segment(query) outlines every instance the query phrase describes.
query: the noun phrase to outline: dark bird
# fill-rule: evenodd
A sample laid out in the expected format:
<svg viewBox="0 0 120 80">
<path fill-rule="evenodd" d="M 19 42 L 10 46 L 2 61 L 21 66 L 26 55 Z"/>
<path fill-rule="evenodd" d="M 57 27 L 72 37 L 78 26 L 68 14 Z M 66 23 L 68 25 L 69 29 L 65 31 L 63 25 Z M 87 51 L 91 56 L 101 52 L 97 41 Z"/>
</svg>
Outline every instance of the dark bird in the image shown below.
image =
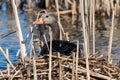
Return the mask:
<svg viewBox="0 0 120 80">
<path fill-rule="evenodd" d="M 52 43 L 52 52 L 61 52 L 59 53 L 63 54 L 67 56 L 71 55 L 72 52 L 76 52 L 77 51 L 77 47 L 76 49 L 77 45 L 68 41 L 60 40 L 53 40 Z M 50 45 L 50 42 L 48 42 L 48 46 L 49 46 L 48 48 L 46 44 L 42 47 L 40 54 L 41 55 L 43 56 L 44 55 L 49 53 Z M 79 48 L 79 52 L 80 54 L 80 50 Z"/>
</svg>

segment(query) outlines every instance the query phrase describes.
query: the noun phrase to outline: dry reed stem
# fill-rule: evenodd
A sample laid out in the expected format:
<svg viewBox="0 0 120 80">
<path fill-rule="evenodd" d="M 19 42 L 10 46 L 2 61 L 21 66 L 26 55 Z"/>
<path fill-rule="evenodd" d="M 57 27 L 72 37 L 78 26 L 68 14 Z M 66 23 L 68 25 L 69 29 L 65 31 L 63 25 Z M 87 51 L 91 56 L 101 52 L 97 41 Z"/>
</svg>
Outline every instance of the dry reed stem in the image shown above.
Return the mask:
<svg viewBox="0 0 120 80">
<path fill-rule="evenodd" d="M 2 71 L 0 70 L 1 75 L 4 79 L 4 75 Z"/>
<path fill-rule="evenodd" d="M 19 69 L 19 71 L 18 69 L 14 75 L 13 74 L 10 80 L 13 80 L 16 75 L 20 72 L 22 68 Z"/>
<path fill-rule="evenodd" d="M 76 59 L 76 80 L 78 80 L 78 58 L 80 54 L 79 53 L 79 41 L 77 39 L 77 46 Z"/>
<path fill-rule="evenodd" d="M 81 5 L 81 10 L 82 14 L 81 12 L 82 21 L 83 31 L 84 39 L 84 43 L 85 47 L 84 50 L 86 59 L 86 63 L 87 73 L 87 80 L 90 80 L 89 65 L 88 56 L 89 56 L 87 44 L 87 40 L 86 36 L 87 34 L 86 35 L 86 30 L 85 26 L 86 28 L 85 24 L 84 13 L 83 0 L 79 0 Z"/>
<path fill-rule="evenodd" d="M 15 2 L 16 1 L 12 0 L 12 5 L 15 17 L 16 23 L 16 24 L 18 31 L 17 30 L 18 34 L 18 38 L 20 46 L 21 56 L 22 54 L 22 59 L 24 62 L 24 58 L 27 56 L 26 49 L 23 38 L 21 28 L 19 19 L 16 5 L 15 6 Z"/>
<path fill-rule="evenodd" d="M 69 35 L 68 37 L 69 33 L 67 31 L 66 34 L 66 40 L 69 41 Z"/>
<path fill-rule="evenodd" d="M 45 4 L 47 9 L 49 6 L 49 0 L 44 1 L 47 2 Z"/>
<path fill-rule="evenodd" d="M 61 60 L 59 60 L 59 80 L 62 80 L 62 71 Z M 58 59 L 60 57 L 60 53 L 58 51 Z"/>
<path fill-rule="evenodd" d="M 31 9 L 32 1 L 33 0 L 28 0 L 28 9 Z"/>
<path fill-rule="evenodd" d="M 72 8 L 72 24 L 74 24 L 76 11 L 76 1 L 75 0 L 71 0 L 73 1 Z"/>
<path fill-rule="evenodd" d="M 111 58 L 111 54 L 112 44 L 113 38 L 114 26 L 114 11 L 113 9 L 112 18 L 112 24 L 111 28 L 109 41 L 108 52 L 108 62 L 111 63 L 111 60 L 110 62 Z"/>
<path fill-rule="evenodd" d="M 37 80 L 37 76 L 36 65 L 36 61 L 34 57 L 33 60 L 33 70 L 34 76 L 34 80 Z"/>
<path fill-rule="evenodd" d="M 72 65 L 72 80 L 76 79 L 75 78 L 74 76 L 75 64 L 75 53 L 74 52 L 72 53 L 73 57 L 72 55 L 73 59 L 72 62 L 73 60 Z"/>
<path fill-rule="evenodd" d="M 93 5 L 92 3 L 93 7 L 92 5 L 92 12 L 93 16 L 92 14 L 93 19 L 92 17 L 93 21 L 93 53 L 95 56 L 95 10 L 94 6 L 95 4 L 95 0 L 92 0 Z"/>
<path fill-rule="evenodd" d="M 0 47 L 0 51 L 2 52 L 5 57 L 7 61 L 13 69 L 15 68 L 8 57 L 7 56 L 3 49 Z"/>
<path fill-rule="evenodd" d="M 52 71 L 52 32 L 51 29 L 49 35 L 50 33 L 50 44 L 49 57 L 49 80 L 52 80 L 52 73 L 51 75 Z"/>
<path fill-rule="evenodd" d="M 59 27 L 60 31 L 60 40 L 62 40 L 62 31 L 63 33 L 64 34 L 65 34 L 64 30 L 61 24 L 60 17 L 59 7 L 58 0 L 55 0 L 55 5 L 56 3 L 57 10 L 58 22 Z"/>
<path fill-rule="evenodd" d="M 8 62 L 7 63 L 7 75 L 10 76 L 10 66 Z M 9 60 L 9 53 L 7 48 L 6 50 L 6 55 Z"/>
</svg>

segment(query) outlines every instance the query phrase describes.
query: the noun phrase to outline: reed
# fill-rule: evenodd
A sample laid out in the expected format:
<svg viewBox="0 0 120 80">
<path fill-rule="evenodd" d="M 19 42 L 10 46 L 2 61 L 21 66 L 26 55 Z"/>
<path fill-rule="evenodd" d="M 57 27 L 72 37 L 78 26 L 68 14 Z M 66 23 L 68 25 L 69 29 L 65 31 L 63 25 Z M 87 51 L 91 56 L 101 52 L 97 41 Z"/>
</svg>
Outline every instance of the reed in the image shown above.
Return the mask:
<svg viewBox="0 0 120 80">
<path fill-rule="evenodd" d="M 95 7 L 94 9 L 95 4 L 95 0 L 92 0 L 92 6 L 93 4 L 92 8 L 92 12 L 93 16 L 92 14 L 93 19 L 92 17 L 93 21 L 92 20 L 93 23 L 93 53 L 95 56 Z"/>
<path fill-rule="evenodd" d="M 108 50 L 108 62 L 111 63 L 111 56 L 112 44 L 113 38 L 114 26 L 114 14 L 115 16 L 114 11 L 113 9 L 112 14 L 112 23 L 110 33 L 109 43 Z"/>
<path fill-rule="evenodd" d="M 89 63 L 88 59 L 89 55 L 88 50 L 87 39 L 86 35 L 87 37 L 86 31 L 86 27 L 85 29 L 86 25 L 85 24 L 84 13 L 83 0 L 80 0 L 81 10 L 82 14 L 81 12 L 82 22 L 83 29 L 84 39 L 84 45 L 85 45 L 84 49 L 86 61 L 87 75 L 87 80 L 90 80 L 89 65 Z"/>
<path fill-rule="evenodd" d="M 14 0 L 12 0 L 12 5 L 15 17 L 16 22 L 16 26 L 18 30 L 17 31 L 18 38 L 20 46 L 20 48 L 22 59 L 24 62 L 24 58 L 27 56 L 26 49 L 24 42 L 22 33 L 19 19 L 18 14 L 17 8 Z"/>
<path fill-rule="evenodd" d="M 51 71 L 52 73 L 52 32 L 51 29 L 49 35 L 50 33 L 50 44 L 49 57 L 49 80 L 52 80 L 52 76 L 51 78 L 52 74 Z"/>
</svg>

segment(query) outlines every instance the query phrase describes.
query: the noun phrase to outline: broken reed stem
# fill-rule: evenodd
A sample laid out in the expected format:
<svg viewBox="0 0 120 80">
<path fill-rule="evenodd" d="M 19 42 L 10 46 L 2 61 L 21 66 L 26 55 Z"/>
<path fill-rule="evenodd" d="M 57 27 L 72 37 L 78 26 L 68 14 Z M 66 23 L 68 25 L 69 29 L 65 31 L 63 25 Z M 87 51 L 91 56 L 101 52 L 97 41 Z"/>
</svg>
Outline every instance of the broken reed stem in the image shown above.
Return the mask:
<svg viewBox="0 0 120 80">
<path fill-rule="evenodd" d="M 0 70 L 1 75 L 4 79 L 4 75 L 2 71 Z"/>
<path fill-rule="evenodd" d="M 22 61 L 24 61 L 24 59 L 27 55 L 25 46 L 22 33 L 19 19 L 16 5 L 15 6 L 15 2 L 16 1 L 12 0 L 12 5 L 15 17 L 16 23 L 16 24 L 18 31 L 17 30 L 18 34 L 18 38 L 20 46 L 21 55 L 22 57 Z"/>
<path fill-rule="evenodd" d="M 20 72 L 22 67 L 20 69 L 16 71 L 14 75 L 11 76 L 13 77 L 9 80 L 13 80 L 16 75 Z"/>
<path fill-rule="evenodd" d="M 61 60 L 59 60 L 59 80 L 62 80 L 62 71 Z M 58 58 L 60 58 L 60 53 L 58 51 Z"/>
<path fill-rule="evenodd" d="M 33 60 L 33 70 L 34 76 L 34 80 L 37 80 L 37 76 L 36 65 L 36 61 L 34 57 Z"/>
<path fill-rule="evenodd" d="M 72 0 L 73 4 L 72 2 L 72 24 L 74 24 L 75 19 L 76 7 L 76 1 L 74 0 Z"/>
<path fill-rule="evenodd" d="M 77 39 L 77 46 L 76 59 L 76 80 L 78 80 L 78 55 L 80 55 L 79 52 L 79 41 Z"/>
<path fill-rule="evenodd" d="M 114 11 L 113 9 L 112 18 L 112 24 L 111 28 L 109 41 L 108 52 L 108 61 L 110 64 L 111 54 L 112 44 L 113 38 L 114 26 Z"/>
<path fill-rule="evenodd" d="M 93 13 L 92 18 L 93 16 L 92 20 L 93 18 L 93 53 L 95 56 L 95 7 L 94 9 L 95 4 L 95 0 L 92 0 L 92 6 L 93 4 L 92 9 L 92 15 Z"/>
<path fill-rule="evenodd" d="M 8 57 L 7 58 L 6 54 L 2 48 L 0 46 L 0 51 L 2 52 L 5 57 L 7 61 L 13 69 L 15 68 Z"/>
<path fill-rule="evenodd" d="M 49 80 L 52 80 L 52 73 L 51 75 L 52 69 L 52 31 L 50 29 L 50 44 L 49 57 Z"/>
<path fill-rule="evenodd" d="M 69 34 L 70 33 L 66 32 L 66 40 L 69 41 Z"/>
<path fill-rule="evenodd" d="M 28 9 L 31 9 L 31 4 L 32 6 L 31 2 L 32 4 L 32 0 L 28 0 Z"/>
<path fill-rule="evenodd" d="M 10 66 L 8 62 L 7 63 L 7 75 L 10 76 Z M 9 60 L 9 53 L 7 48 L 6 50 L 6 55 Z"/>
<path fill-rule="evenodd" d="M 45 3 L 46 9 L 49 7 L 49 0 L 44 1 L 47 3 Z"/>
<path fill-rule="evenodd" d="M 86 28 L 85 23 L 84 14 L 84 10 L 83 3 L 84 5 L 83 0 L 79 0 L 80 2 L 81 7 L 81 11 L 82 23 L 83 29 L 84 41 L 85 48 L 84 49 L 86 59 L 86 63 L 87 73 L 87 80 L 90 80 L 89 65 L 88 56 L 89 56 L 87 44 L 87 41 L 86 34 L 87 36 L 86 31 L 85 26 Z"/>
<path fill-rule="evenodd" d="M 73 58 L 72 62 L 73 60 L 72 67 L 72 80 L 76 79 L 74 77 L 75 63 L 75 53 L 73 51 L 72 56 L 73 54 Z"/>
</svg>

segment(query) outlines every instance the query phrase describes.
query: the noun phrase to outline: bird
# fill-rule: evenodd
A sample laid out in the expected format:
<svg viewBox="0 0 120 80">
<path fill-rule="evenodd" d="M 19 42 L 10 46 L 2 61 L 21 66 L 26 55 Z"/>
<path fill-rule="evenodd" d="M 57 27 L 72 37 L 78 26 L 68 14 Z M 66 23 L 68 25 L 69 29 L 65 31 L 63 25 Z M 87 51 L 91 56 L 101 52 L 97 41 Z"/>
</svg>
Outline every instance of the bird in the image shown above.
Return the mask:
<svg viewBox="0 0 120 80">
<path fill-rule="evenodd" d="M 70 56 L 72 52 L 76 52 L 77 50 L 77 45 L 74 43 L 69 42 L 71 41 L 59 40 L 52 40 L 52 52 L 60 52 L 60 54 L 63 54 L 67 56 Z M 49 53 L 50 45 L 50 40 L 48 43 L 48 47 L 46 44 L 42 47 L 40 54 L 40 56 L 44 56 L 44 55 Z M 79 54 L 81 52 L 79 48 Z"/>
<path fill-rule="evenodd" d="M 44 29 L 46 26 L 52 27 L 51 28 L 53 36 L 52 45 L 52 52 L 60 52 L 60 54 L 65 54 L 63 55 L 69 56 L 72 52 L 76 52 L 77 48 L 76 49 L 76 44 L 69 42 L 71 41 L 61 40 L 59 38 L 60 31 L 59 26 L 57 21 L 57 17 L 56 19 L 55 15 L 47 13 L 45 13 L 41 15 L 37 18 L 39 19 L 37 19 L 32 23 L 34 24 L 38 24 L 40 28 L 41 29 L 39 29 L 41 33 L 39 34 L 41 35 L 45 34 Z M 44 56 L 44 55 L 49 53 L 50 45 L 50 40 L 48 40 L 47 43 L 45 43 L 41 49 L 40 56 Z M 79 51 L 80 53 L 80 48 Z"/>
<path fill-rule="evenodd" d="M 38 17 L 38 19 L 37 19 L 32 23 L 35 24 L 39 25 L 40 35 L 47 34 L 45 32 L 46 28 L 50 27 L 53 35 L 51 36 L 53 36 L 53 40 L 59 40 L 60 35 L 60 31 L 59 27 L 56 16 L 52 14 L 46 13 L 43 14 Z M 48 31 L 47 30 L 47 32 L 48 32 Z M 48 39 L 48 41 L 49 41 L 49 40 Z"/>
</svg>

